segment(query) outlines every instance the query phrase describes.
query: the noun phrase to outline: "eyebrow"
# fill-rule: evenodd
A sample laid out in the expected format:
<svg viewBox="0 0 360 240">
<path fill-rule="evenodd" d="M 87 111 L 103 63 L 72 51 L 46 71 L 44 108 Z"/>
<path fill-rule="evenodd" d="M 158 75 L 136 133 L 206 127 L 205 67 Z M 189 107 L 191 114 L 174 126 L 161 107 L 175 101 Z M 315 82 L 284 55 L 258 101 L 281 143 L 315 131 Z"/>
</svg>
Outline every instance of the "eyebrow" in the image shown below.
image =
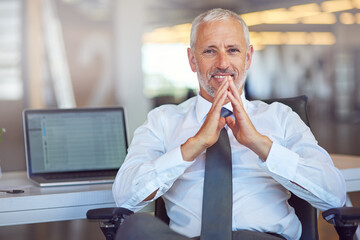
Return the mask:
<svg viewBox="0 0 360 240">
<path fill-rule="evenodd" d="M 225 49 L 226 48 L 230 48 L 235 47 L 240 49 L 240 45 L 236 44 L 229 44 L 231 45 L 226 45 Z M 214 45 L 210 45 L 205 48 L 218 48 L 218 47 Z"/>
<path fill-rule="evenodd" d="M 243 52 L 240 45 L 238 44 L 230 44 L 225 46 L 226 49 L 232 48 L 236 47 L 235 48 L 239 49 L 240 52 Z M 217 49 L 219 48 L 217 46 L 212 44 L 213 45 L 206 46 L 204 49 L 212 48 Z"/>
<path fill-rule="evenodd" d="M 217 48 L 217 46 L 213 45 L 209 45 L 211 46 L 207 46 L 206 48 Z"/>
<path fill-rule="evenodd" d="M 227 45 L 226 48 L 231 48 L 235 47 L 240 49 L 240 46 L 237 44 L 233 44 L 235 45 Z"/>
</svg>

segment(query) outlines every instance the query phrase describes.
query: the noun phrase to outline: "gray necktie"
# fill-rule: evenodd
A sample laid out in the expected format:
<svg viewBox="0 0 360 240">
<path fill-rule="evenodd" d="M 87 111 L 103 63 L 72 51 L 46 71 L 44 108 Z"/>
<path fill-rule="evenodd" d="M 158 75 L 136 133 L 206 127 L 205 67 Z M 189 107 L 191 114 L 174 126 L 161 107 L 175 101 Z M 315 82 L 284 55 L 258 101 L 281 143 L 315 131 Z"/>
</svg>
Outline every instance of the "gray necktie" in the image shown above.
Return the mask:
<svg viewBox="0 0 360 240">
<path fill-rule="evenodd" d="M 232 169 L 231 150 L 228 135 L 226 129 L 222 128 L 218 141 L 206 151 L 205 173 L 204 182 L 203 205 L 202 211 L 201 240 L 232 240 Z M 222 117 L 224 112 L 227 112 L 226 117 L 232 113 L 224 108 L 222 110 Z"/>
</svg>

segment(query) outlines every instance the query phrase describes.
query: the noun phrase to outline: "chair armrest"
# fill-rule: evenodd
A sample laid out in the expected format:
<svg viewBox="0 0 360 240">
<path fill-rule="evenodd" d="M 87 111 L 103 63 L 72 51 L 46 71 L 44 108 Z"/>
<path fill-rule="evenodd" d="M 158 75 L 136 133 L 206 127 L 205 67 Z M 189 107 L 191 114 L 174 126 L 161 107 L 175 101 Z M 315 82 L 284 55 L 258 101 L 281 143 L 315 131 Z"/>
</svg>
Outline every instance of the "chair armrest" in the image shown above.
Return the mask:
<svg viewBox="0 0 360 240">
<path fill-rule="evenodd" d="M 338 226 L 349 225 L 357 225 L 358 222 L 360 222 L 360 207 L 343 207 L 339 208 L 333 208 L 325 211 L 321 214 L 326 221 L 331 222 Z"/>
<path fill-rule="evenodd" d="M 123 219 L 128 216 L 132 214 L 133 214 L 133 212 L 127 209 L 123 208 L 115 207 L 117 208 L 104 208 L 94 209 L 88 210 L 86 214 L 87 218 L 87 219 L 94 220 L 113 220 L 117 221 L 119 219 Z"/>
<path fill-rule="evenodd" d="M 123 208 L 119 208 L 115 207 L 117 208 L 106 208 L 92 209 L 87 211 L 86 215 L 87 219 L 92 220 L 99 221 L 100 225 L 100 227 L 107 240 L 113 240 L 115 237 L 117 230 L 120 225 L 124 220 L 126 217 L 133 214 L 133 212 L 127 209 Z"/>
</svg>

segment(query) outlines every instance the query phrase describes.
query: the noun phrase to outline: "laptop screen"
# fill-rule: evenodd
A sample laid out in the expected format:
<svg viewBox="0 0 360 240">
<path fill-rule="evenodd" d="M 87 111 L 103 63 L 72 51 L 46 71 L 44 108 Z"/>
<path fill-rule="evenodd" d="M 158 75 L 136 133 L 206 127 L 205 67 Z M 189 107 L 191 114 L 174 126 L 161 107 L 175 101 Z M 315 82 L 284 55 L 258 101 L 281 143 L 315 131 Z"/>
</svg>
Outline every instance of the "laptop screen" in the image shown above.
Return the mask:
<svg viewBox="0 0 360 240">
<path fill-rule="evenodd" d="M 27 160 L 28 168 L 32 174 L 54 172 L 90 171 L 97 170 L 118 170 L 125 158 L 127 151 L 127 141 L 124 112 L 123 108 L 120 107 L 116 108 L 62 109 L 24 110 L 24 122 Z"/>
</svg>

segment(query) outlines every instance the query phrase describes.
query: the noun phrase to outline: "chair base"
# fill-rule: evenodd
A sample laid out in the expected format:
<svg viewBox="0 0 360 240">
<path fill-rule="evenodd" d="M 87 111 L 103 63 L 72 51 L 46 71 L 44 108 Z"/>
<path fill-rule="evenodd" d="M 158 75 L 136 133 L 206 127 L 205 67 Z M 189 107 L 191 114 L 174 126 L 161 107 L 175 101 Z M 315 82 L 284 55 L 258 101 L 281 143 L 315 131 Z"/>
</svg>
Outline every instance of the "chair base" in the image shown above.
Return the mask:
<svg viewBox="0 0 360 240">
<path fill-rule="evenodd" d="M 339 236 L 339 239 L 342 240 L 352 240 L 354 239 L 354 235 L 357 229 L 358 225 L 354 225 L 352 226 L 335 226 L 335 228 Z"/>
</svg>

